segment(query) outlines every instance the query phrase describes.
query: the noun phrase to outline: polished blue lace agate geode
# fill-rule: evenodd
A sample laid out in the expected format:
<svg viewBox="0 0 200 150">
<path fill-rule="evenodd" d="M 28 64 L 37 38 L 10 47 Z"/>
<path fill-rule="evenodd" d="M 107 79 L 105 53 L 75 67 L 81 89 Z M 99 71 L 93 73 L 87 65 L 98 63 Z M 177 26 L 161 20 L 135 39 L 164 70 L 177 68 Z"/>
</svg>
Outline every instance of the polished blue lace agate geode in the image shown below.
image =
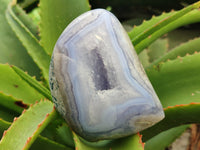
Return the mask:
<svg viewBox="0 0 200 150">
<path fill-rule="evenodd" d="M 74 20 L 64 31 L 59 38 L 54 49 L 50 67 L 50 86 L 53 99 L 55 106 L 71 128 L 73 130 L 79 135 L 89 141 L 95 141 L 105 139 L 113 139 L 122 137 L 136 133 L 153 125 L 164 118 L 163 109 L 155 92 L 147 77 L 128 36 L 120 23 L 114 15 L 107 11 L 102 9 L 97 9 L 85 13 Z"/>
</svg>

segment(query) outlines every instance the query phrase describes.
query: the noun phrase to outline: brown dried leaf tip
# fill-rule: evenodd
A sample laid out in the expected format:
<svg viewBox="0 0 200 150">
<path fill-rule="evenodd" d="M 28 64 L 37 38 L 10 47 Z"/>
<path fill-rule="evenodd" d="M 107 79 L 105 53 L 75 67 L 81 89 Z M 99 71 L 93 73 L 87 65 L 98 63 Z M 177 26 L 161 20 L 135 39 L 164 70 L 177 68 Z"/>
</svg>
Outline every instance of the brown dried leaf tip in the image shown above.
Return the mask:
<svg viewBox="0 0 200 150">
<path fill-rule="evenodd" d="M 16 101 L 15 104 L 20 107 L 23 108 L 27 109 L 28 107 L 28 105 L 23 103 L 23 101 Z"/>
</svg>

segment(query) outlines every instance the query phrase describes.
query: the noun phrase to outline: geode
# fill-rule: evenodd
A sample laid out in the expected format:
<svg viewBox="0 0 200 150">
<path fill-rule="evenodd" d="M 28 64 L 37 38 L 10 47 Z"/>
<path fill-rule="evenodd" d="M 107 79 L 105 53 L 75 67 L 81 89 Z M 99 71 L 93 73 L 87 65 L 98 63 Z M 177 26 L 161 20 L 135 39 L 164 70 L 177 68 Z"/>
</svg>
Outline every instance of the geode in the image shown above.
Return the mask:
<svg viewBox="0 0 200 150">
<path fill-rule="evenodd" d="M 164 118 L 164 112 L 157 96 L 148 78 L 147 77 L 128 36 L 124 29 L 116 17 L 111 13 L 103 9 L 96 9 L 87 12 L 78 17 L 68 25 L 59 38 L 55 46 L 52 57 L 49 74 L 50 76 L 50 85 L 53 101 L 58 111 L 64 118 L 72 130 L 85 139 L 89 141 L 95 141 L 107 139 L 115 139 L 133 134 L 150 127 Z"/>
</svg>

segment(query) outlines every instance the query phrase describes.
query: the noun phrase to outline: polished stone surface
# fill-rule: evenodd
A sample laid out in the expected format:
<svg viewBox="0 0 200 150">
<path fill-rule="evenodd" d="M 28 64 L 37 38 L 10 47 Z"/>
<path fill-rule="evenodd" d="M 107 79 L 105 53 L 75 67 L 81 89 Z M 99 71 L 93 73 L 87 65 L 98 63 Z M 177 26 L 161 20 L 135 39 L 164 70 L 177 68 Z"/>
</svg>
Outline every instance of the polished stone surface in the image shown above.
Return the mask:
<svg viewBox="0 0 200 150">
<path fill-rule="evenodd" d="M 146 75 L 129 38 L 127 34 L 115 16 L 106 10 L 101 9 L 97 9 L 88 12 L 75 19 L 64 31 L 61 35 L 56 44 L 54 50 L 50 67 L 50 86 L 54 103 L 57 109 L 62 115 L 73 130 L 82 137 L 90 141 L 95 141 L 105 139 L 113 139 L 129 135 L 136 133 L 153 125 L 164 118 L 163 110 L 158 98 L 149 80 Z"/>
</svg>

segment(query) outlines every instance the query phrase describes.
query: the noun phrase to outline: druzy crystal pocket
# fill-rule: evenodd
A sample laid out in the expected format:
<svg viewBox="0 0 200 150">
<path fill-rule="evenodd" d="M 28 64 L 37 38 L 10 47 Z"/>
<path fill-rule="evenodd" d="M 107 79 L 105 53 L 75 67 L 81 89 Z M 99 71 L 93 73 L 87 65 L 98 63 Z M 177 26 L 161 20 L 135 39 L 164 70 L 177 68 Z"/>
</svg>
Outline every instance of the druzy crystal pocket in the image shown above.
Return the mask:
<svg viewBox="0 0 200 150">
<path fill-rule="evenodd" d="M 54 49 L 50 67 L 50 86 L 53 100 L 57 109 L 65 119 L 72 130 L 84 138 L 90 141 L 95 141 L 105 139 L 113 139 L 122 137 L 136 133 L 153 125 L 164 118 L 163 110 L 158 98 L 144 71 L 127 34 L 115 16 L 106 10 L 101 9 L 97 9 L 85 13 L 74 20 L 64 31 L 59 38 Z"/>
</svg>

